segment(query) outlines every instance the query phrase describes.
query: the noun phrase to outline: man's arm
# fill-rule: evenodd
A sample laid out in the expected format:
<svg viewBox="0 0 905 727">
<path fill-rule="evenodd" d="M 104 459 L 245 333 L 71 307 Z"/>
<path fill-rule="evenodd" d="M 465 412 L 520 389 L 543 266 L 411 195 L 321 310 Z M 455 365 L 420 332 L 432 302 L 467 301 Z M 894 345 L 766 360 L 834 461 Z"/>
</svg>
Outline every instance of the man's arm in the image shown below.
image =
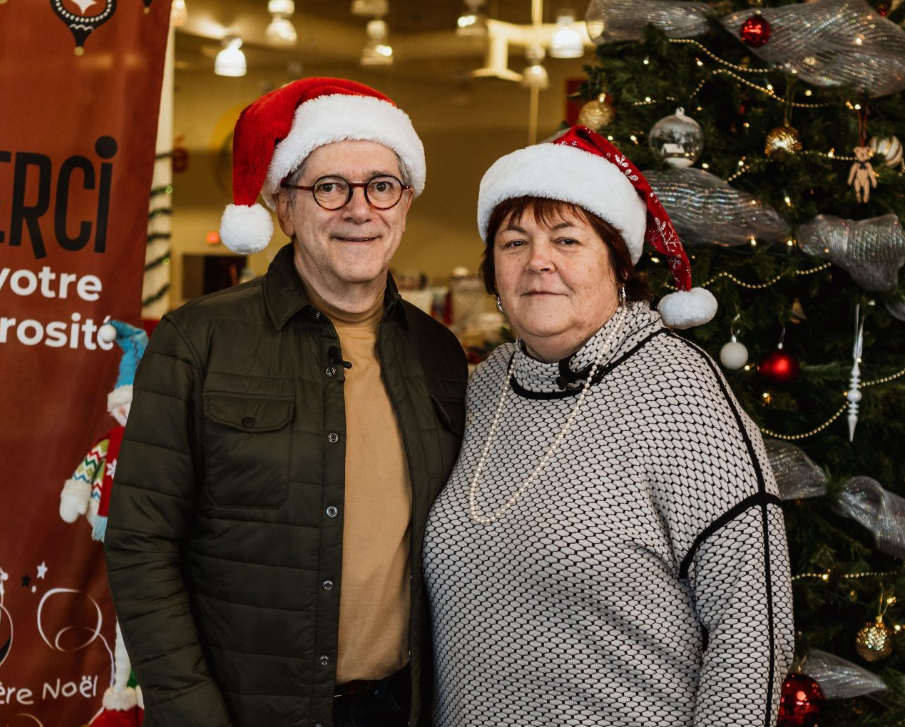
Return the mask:
<svg viewBox="0 0 905 727">
<path fill-rule="evenodd" d="M 200 462 L 201 371 L 198 359 L 174 322 L 164 317 L 145 352 L 134 382 L 133 400 L 116 471 L 105 544 L 106 561 L 115 607 L 136 677 L 144 693 L 146 727 L 225 727 L 231 723 L 221 694 L 210 675 L 200 644 L 181 567 L 182 553 L 192 525 L 202 469 Z"/>
</svg>

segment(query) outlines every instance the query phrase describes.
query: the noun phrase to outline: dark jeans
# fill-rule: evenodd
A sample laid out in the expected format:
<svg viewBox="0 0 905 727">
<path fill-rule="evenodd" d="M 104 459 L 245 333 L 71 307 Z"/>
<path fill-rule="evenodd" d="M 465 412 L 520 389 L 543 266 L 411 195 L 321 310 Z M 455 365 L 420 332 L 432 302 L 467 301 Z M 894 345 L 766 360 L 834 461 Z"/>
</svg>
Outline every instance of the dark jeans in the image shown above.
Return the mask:
<svg viewBox="0 0 905 727">
<path fill-rule="evenodd" d="M 408 667 L 383 680 L 366 693 L 334 698 L 333 727 L 407 727 L 409 720 L 409 710 L 411 686 L 409 668 Z"/>
</svg>

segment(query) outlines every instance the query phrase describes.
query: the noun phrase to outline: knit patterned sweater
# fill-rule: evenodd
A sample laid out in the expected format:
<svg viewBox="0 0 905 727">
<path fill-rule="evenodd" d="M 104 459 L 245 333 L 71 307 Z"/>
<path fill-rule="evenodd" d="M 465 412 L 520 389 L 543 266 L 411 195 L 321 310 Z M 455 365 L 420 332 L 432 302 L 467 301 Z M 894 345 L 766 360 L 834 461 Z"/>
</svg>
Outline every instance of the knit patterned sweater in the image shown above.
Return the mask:
<svg viewBox="0 0 905 727">
<path fill-rule="evenodd" d="M 620 315 L 615 315 L 578 353 L 559 364 L 542 364 L 511 344 L 500 347 L 473 375 L 468 388 L 467 429 L 460 456 L 449 483 L 433 507 L 426 535 L 424 565 L 432 608 L 437 682 L 434 723 L 438 727 L 602 726 L 617 727 L 771 727 L 776 721 L 780 688 L 792 659 L 793 628 L 788 556 L 780 504 L 759 431 L 741 409 L 713 361 L 704 352 L 666 329 L 646 303 L 634 303 L 557 454 L 511 509 L 490 525 L 474 521 L 469 512 L 469 488 L 495 413 L 510 361 L 515 356 L 514 378 L 476 494 L 477 513 L 493 515 L 529 476 L 565 423 L 593 363 Z"/>
</svg>

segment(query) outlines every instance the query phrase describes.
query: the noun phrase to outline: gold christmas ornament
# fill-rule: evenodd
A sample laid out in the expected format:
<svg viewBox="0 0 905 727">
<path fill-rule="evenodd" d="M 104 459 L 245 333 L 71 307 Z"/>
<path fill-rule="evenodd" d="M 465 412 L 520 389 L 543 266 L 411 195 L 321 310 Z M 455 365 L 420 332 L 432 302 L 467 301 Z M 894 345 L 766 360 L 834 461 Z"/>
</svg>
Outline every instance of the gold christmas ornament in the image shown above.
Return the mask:
<svg viewBox="0 0 905 727">
<path fill-rule="evenodd" d="M 597 99 L 585 103 L 581 109 L 577 120 L 578 124 L 586 126 L 596 131 L 612 123 L 615 117 L 615 110 L 613 104 L 608 102 L 606 94 L 602 93 Z"/>
<path fill-rule="evenodd" d="M 887 658 L 892 652 L 892 640 L 893 632 L 884 624 L 882 615 L 878 615 L 874 624 L 867 624 L 856 635 L 855 644 L 856 650 L 861 657 L 867 661 L 872 662 Z"/>
<path fill-rule="evenodd" d="M 769 132 L 766 138 L 765 145 L 765 154 L 772 159 L 782 159 L 788 156 L 796 153 L 802 149 L 802 145 L 797 130 L 793 127 L 787 125 L 782 127 L 778 127 Z"/>
</svg>

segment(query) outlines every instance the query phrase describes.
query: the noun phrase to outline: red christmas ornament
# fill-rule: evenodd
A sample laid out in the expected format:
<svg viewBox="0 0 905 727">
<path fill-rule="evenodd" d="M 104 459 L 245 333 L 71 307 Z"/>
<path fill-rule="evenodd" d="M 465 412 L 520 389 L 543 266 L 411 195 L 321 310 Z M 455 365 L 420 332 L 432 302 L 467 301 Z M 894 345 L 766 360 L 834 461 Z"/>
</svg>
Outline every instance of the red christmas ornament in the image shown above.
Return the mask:
<svg viewBox="0 0 905 727">
<path fill-rule="evenodd" d="M 758 369 L 761 376 L 774 384 L 787 384 L 792 382 L 797 378 L 800 367 L 797 358 L 780 347 L 767 354 L 762 361 Z"/>
<path fill-rule="evenodd" d="M 766 44 L 769 40 L 771 33 L 771 28 L 770 24 L 765 18 L 758 14 L 747 19 L 743 24 L 740 33 L 742 40 L 750 47 L 757 48 Z"/>
<path fill-rule="evenodd" d="M 890 8 L 889 4 L 884 2 L 879 5 L 877 9 L 878 13 L 885 18 L 888 14 Z"/>
<path fill-rule="evenodd" d="M 777 727 L 818 727 L 821 709 L 824 699 L 822 691 L 818 683 L 811 678 L 803 674 L 790 674 L 782 685 Z"/>
</svg>

